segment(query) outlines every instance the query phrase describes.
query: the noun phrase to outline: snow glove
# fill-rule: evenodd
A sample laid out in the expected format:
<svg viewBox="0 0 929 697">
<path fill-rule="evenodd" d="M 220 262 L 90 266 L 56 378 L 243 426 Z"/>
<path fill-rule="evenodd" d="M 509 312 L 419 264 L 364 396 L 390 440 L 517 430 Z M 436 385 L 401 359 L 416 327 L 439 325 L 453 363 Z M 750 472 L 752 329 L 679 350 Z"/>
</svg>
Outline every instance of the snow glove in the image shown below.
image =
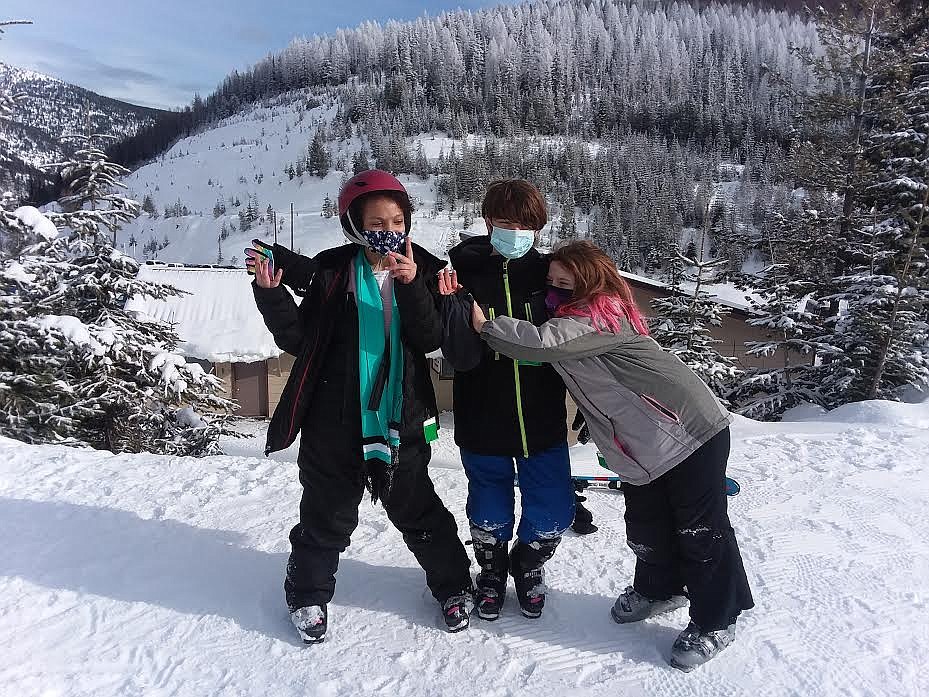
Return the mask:
<svg viewBox="0 0 929 697">
<path fill-rule="evenodd" d="M 578 411 L 572 423 L 571 430 L 577 431 L 577 441 L 581 444 L 587 444 L 591 439 L 588 426 L 582 412 Z"/>
</svg>

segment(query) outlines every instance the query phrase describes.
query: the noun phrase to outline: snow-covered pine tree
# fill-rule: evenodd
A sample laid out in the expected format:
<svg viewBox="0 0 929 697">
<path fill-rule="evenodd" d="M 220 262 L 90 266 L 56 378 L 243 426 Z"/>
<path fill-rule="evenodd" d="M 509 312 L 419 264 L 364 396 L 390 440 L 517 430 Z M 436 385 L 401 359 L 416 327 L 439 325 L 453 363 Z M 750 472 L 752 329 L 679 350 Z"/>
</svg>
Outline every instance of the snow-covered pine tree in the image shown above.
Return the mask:
<svg viewBox="0 0 929 697">
<path fill-rule="evenodd" d="M 137 217 L 140 209 L 140 203 L 115 192 L 126 187 L 118 178 L 130 173 L 126 168 L 107 159 L 103 143 L 115 140 L 114 136 L 96 133 L 83 134 L 71 134 L 63 137 L 77 141 L 78 147 L 71 160 L 51 165 L 47 168 L 59 169 L 68 193 L 58 201 L 63 209 L 74 213 L 65 224 L 76 231 L 83 230 L 92 236 L 98 234 L 101 224 L 113 234 L 112 243 L 116 247 L 116 234 L 121 225 Z M 102 215 L 94 215 L 99 211 Z"/>
<path fill-rule="evenodd" d="M 149 194 L 146 194 L 143 199 L 141 210 L 146 213 L 152 218 L 157 218 L 158 214 L 157 209 L 152 198 Z"/>
<path fill-rule="evenodd" d="M 873 364 L 866 377 L 865 398 L 887 397 L 903 385 L 929 386 L 929 281 L 927 253 L 929 246 L 929 35 L 929 16 L 924 7 L 921 22 L 908 15 L 906 23 L 898 27 L 895 39 L 903 45 L 907 60 L 894 92 L 888 96 L 892 101 L 883 121 L 867 140 L 865 156 L 873 181 L 862 197 L 871 204 L 878 223 L 869 230 L 880 253 L 871 265 L 884 282 L 880 286 L 885 301 L 879 304 L 878 321 L 882 325 Z M 914 32 L 921 23 L 921 40 Z"/>
<path fill-rule="evenodd" d="M 352 165 L 353 175 L 370 169 L 370 164 L 366 150 L 363 146 L 359 151 L 354 154 L 352 160 Z"/>
<path fill-rule="evenodd" d="M 326 147 L 321 131 L 317 130 L 311 143 L 308 148 L 308 158 L 307 171 L 312 174 L 322 178 L 326 176 L 331 166 L 331 157 Z"/>
<path fill-rule="evenodd" d="M 733 382 L 741 372 L 732 357 L 724 356 L 715 347 L 722 342 L 712 337 L 712 328 L 721 326 L 724 317 L 729 314 L 728 310 L 718 303 L 706 291 L 696 290 L 691 294 L 674 294 L 664 298 L 655 298 L 651 303 L 656 314 L 651 323 L 652 337 L 664 348 L 674 354 L 694 371 L 713 391 L 724 402 L 732 388 Z M 703 266 L 698 272 L 707 270 L 712 267 Z M 717 261 L 716 266 L 723 265 L 725 261 Z"/>
<path fill-rule="evenodd" d="M 575 212 L 575 204 L 573 196 L 569 190 L 564 196 L 561 202 L 561 214 L 558 226 L 558 236 L 560 240 L 567 241 L 573 240 L 577 238 L 577 232 Z"/>
<path fill-rule="evenodd" d="M 816 217 L 806 211 L 808 215 L 774 216 L 767 228 L 767 249 L 771 263 L 759 272 L 741 276 L 753 292 L 751 317 L 746 322 L 752 326 L 766 328 L 769 337 L 766 341 L 746 342 L 749 354 L 771 359 L 774 366 L 748 369 L 728 397 L 737 412 L 755 419 L 776 420 L 788 409 L 804 402 L 824 404 L 820 388 L 822 369 L 821 356 L 831 355 L 836 349 L 815 339 L 823 333 L 823 325 L 817 302 L 814 297 L 817 286 L 805 271 L 802 260 L 811 249 L 812 231 L 817 225 Z"/>
<path fill-rule="evenodd" d="M 178 339 L 169 325 L 149 323 L 132 316 L 123 309 L 127 299 L 136 293 L 165 298 L 178 291 L 137 281 L 138 263 L 104 243 L 92 243 L 74 233 L 50 240 L 38 240 L 14 259 L 4 259 L 0 279 L 0 291 L 6 298 L 0 310 L 0 433 L 31 443 L 59 443 L 89 446 L 114 451 L 144 451 L 188 455 L 217 454 L 219 434 L 227 431 L 225 413 L 231 405 L 217 394 L 222 382 L 174 352 Z M 200 417 L 212 410 L 216 415 Z"/>
<path fill-rule="evenodd" d="M 324 199 L 322 207 L 322 213 L 323 217 L 327 218 L 331 218 L 336 215 L 338 211 L 337 207 L 332 200 L 328 194 L 327 194 Z"/>
<path fill-rule="evenodd" d="M 669 247 L 669 253 L 663 258 L 665 280 L 671 287 L 678 287 L 683 278 L 686 265 L 678 243 L 672 241 Z"/>
<path fill-rule="evenodd" d="M 862 13 L 855 15 L 820 15 L 818 24 L 827 55 L 812 64 L 820 75 L 855 87 L 847 93 L 828 89 L 809 98 L 808 106 L 826 135 L 812 149 L 808 170 L 841 196 L 842 209 L 824 253 L 830 260 L 832 276 L 819 286 L 821 298 L 829 303 L 828 330 L 818 340 L 836 349 L 824 356 L 821 384 L 828 406 L 869 398 L 893 398 L 901 385 L 926 383 L 929 371 L 926 354 L 925 235 L 924 195 L 926 187 L 926 98 L 922 65 L 929 47 L 929 15 L 924 4 L 903 0 L 887 3 L 865 0 Z"/>
<path fill-rule="evenodd" d="M 218 218 L 225 215 L 226 211 L 225 201 L 221 195 L 214 205 L 213 210 L 213 214 L 214 218 Z M 145 210 L 144 205 L 143 201 L 143 210 Z"/>
<path fill-rule="evenodd" d="M 671 295 L 663 298 L 655 298 L 651 303 L 656 313 L 651 320 L 652 337 L 664 348 L 674 354 L 697 374 L 721 400 L 725 401 L 741 371 L 733 357 L 725 356 L 715 348 L 721 341 L 712 337 L 712 328 L 722 326 L 723 318 L 729 314 L 728 309 L 716 302 L 702 287 L 712 279 L 712 275 L 728 262 L 724 260 L 704 260 L 692 259 L 681 256 L 684 278 L 694 283 L 693 292 L 684 292 L 680 286 L 670 286 Z M 704 227 L 701 245 L 701 258 L 705 247 L 709 216 Z"/>
<path fill-rule="evenodd" d="M 428 161 L 425 155 L 423 143 L 419 141 L 413 164 L 413 172 L 423 180 L 427 180 L 432 173 L 432 171 Z"/>
<path fill-rule="evenodd" d="M 112 194 L 101 178 L 76 167 L 68 203 L 94 200 L 96 208 L 44 215 L 27 206 L 0 218 L 0 372 L 0 434 L 33 443 L 58 443 L 89 446 L 114 451 L 145 451 L 189 455 L 217 454 L 219 435 L 229 432 L 227 420 L 232 403 L 218 395 L 222 382 L 175 352 L 178 339 L 170 325 L 145 321 L 124 309 L 129 298 L 140 295 L 163 299 L 181 292 L 171 287 L 138 280 L 139 263 L 113 248 L 106 233 L 138 214 L 139 202 Z M 115 171 L 104 164 L 99 170 L 109 176 Z"/>
</svg>

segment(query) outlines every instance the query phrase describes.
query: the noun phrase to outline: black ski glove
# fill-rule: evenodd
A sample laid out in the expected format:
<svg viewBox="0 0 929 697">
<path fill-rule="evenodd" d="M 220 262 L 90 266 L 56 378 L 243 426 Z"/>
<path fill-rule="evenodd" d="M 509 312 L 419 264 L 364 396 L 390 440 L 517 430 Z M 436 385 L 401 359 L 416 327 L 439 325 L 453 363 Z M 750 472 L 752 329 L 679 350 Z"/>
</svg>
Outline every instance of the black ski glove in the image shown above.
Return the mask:
<svg viewBox="0 0 929 697">
<path fill-rule="evenodd" d="M 577 437 L 577 441 L 582 444 L 586 444 L 591 440 L 589 430 L 582 412 L 578 411 L 572 423 L 571 429 L 578 432 Z"/>
</svg>

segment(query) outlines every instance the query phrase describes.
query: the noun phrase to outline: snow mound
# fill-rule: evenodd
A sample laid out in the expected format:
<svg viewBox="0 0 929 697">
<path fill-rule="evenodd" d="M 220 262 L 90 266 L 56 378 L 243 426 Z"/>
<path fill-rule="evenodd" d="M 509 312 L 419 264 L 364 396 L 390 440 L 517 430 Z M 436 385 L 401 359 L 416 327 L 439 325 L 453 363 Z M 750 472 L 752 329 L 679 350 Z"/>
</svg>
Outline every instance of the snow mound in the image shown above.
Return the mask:
<svg viewBox="0 0 929 697">
<path fill-rule="evenodd" d="M 801 405 L 785 413 L 784 421 L 799 422 L 809 422 L 813 421 L 827 423 L 861 424 L 922 429 L 929 429 L 929 401 L 911 404 L 882 400 L 870 400 L 843 405 L 827 412 L 813 405 Z"/>
</svg>

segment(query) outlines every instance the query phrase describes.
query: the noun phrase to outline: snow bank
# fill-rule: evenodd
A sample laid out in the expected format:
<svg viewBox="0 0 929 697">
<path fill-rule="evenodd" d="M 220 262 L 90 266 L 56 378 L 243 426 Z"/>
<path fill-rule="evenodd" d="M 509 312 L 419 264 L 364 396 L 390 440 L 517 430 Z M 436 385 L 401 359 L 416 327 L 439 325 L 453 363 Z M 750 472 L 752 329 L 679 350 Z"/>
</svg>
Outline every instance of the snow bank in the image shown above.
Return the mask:
<svg viewBox="0 0 929 697">
<path fill-rule="evenodd" d="M 784 421 L 854 424 L 864 424 L 878 426 L 903 427 L 918 429 L 929 429 L 929 401 L 913 404 L 881 400 L 870 400 L 840 406 L 827 412 L 816 406 L 800 406 L 788 411 L 784 416 Z"/>
</svg>

